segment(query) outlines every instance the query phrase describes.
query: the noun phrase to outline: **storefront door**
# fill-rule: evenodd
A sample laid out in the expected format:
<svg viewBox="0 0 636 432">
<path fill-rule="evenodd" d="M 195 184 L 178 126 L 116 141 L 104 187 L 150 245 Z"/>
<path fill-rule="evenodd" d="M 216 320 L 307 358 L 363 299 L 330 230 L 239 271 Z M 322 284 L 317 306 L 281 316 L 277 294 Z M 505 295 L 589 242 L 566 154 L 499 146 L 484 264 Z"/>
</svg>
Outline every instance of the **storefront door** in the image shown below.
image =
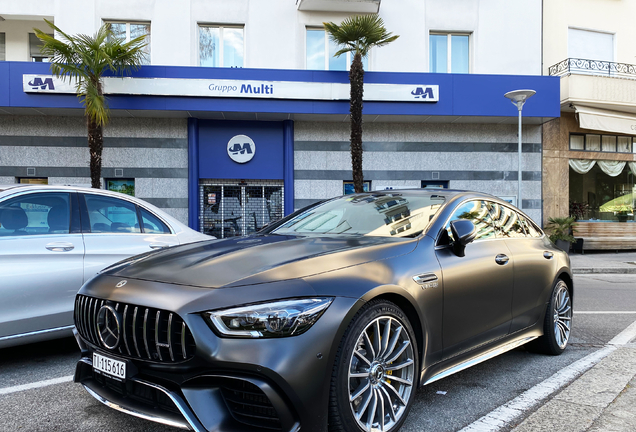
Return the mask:
<svg viewBox="0 0 636 432">
<path fill-rule="evenodd" d="M 268 224 L 281 218 L 284 213 L 283 204 L 284 200 L 283 191 L 283 182 L 272 180 L 251 180 L 244 182 L 238 182 L 234 180 L 200 180 L 200 222 L 201 232 L 220 238 L 249 235 L 259 230 Z"/>
</svg>

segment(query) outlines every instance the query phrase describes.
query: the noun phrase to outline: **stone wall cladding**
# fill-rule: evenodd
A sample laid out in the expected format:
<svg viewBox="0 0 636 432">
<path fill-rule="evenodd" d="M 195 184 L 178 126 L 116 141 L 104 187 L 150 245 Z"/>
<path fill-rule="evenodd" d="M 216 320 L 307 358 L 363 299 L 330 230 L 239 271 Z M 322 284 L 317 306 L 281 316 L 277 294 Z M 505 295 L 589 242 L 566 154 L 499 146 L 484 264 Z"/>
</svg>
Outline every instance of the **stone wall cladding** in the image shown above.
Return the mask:
<svg viewBox="0 0 636 432">
<path fill-rule="evenodd" d="M 155 204 L 187 225 L 188 217 L 187 198 L 188 170 L 187 119 L 125 118 L 114 117 L 104 129 L 103 177 L 115 177 L 115 170 L 123 169 L 123 178 L 135 178 L 136 196 Z M 48 177 L 50 184 L 90 185 L 89 160 L 86 126 L 84 117 L 18 116 L 0 116 L 0 183 L 14 183 L 17 177 L 25 177 L 26 167 L 36 167 L 36 177 Z"/>
<path fill-rule="evenodd" d="M 366 180 L 389 187 L 419 188 L 422 180 L 449 180 L 449 188 L 474 190 L 500 196 L 517 196 L 517 124 L 497 124 L 392 123 L 365 123 L 363 135 L 364 145 L 363 168 Z M 294 131 L 295 207 L 299 208 L 317 200 L 342 195 L 342 180 L 351 180 L 351 169 L 349 147 L 349 123 L 295 122 Z M 541 205 L 542 139 L 541 126 L 528 125 L 523 127 L 523 143 L 522 168 L 524 180 L 522 184 L 522 195 L 527 207 L 523 210 L 537 222 L 541 223 Z"/>
</svg>

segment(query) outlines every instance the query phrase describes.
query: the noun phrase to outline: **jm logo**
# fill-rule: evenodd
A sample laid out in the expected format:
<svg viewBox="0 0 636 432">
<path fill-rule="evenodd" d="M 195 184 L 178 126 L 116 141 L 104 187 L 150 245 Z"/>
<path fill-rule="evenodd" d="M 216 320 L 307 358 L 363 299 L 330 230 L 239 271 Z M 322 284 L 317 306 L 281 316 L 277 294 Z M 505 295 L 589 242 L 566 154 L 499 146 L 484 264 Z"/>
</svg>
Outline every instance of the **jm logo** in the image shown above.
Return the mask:
<svg viewBox="0 0 636 432">
<path fill-rule="evenodd" d="M 233 161 L 241 164 L 249 162 L 254 157 L 256 150 L 256 146 L 253 140 L 249 137 L 245 135 L 236 135 L 230 139 L 227 145 L 227 151 L 228 155 Z"/>
<path fill-rule="evenodd" d="M 421 87 L 417 87 L 416 89 L 411 92 L 411 94 L 416 97 L 414 98 L 430 99 L 434 99 L 433 90 L 431 87 L 427 87 L 423 88 Z"/>
<path fill-rule="evenodd" d="M 48 90 L 55 90 L 54 84 L 52 78 L 45 78 L 44 81 L 41 78 L 37 77 L 27 84 L 30 86 L 35 90 L 39 87 L 42 91 L 48 88 Z"/>
<path fill-rule="evenodd" d="M 242 147 L 240 143 L 235 143 L 229 150 L 232 154 L 233 155 L 237 155 L 240 153 L 241 155 L 246 154 L 253 154 L 251 144 L 248 142 L 242 144 Z"/>
</svg>

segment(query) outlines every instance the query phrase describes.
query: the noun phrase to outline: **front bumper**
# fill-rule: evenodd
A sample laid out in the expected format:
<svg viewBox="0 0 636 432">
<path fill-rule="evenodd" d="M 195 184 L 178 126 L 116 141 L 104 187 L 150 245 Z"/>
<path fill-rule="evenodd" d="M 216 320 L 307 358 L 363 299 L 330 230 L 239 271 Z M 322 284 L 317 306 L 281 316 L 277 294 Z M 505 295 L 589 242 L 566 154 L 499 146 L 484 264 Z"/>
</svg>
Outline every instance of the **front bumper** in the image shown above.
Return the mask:
<svg viewBox="0 0 636 432">
<path fill-rule="evenodd" d="M 197 343 L 195 357 L 179 364 L 161 364 L 146 360 L 133 359 L 103 349 L 76 334 L 83 355 L 76 367 L 75 381 L 82 384 L 91 395 L 107 406 L 140 418 L 176 427 L 198 431 L 245 432 L 270 430 L 284 432 L 307 431 L 323 431 L 327 429 L 327 410 L 331 373 L 336 349 L 344 331 L 341 327 L 355 308 L 356 299 L 336 298 L 326 312 L 307 333 L 295 337 L 275 339 L 229 339 L 216 337 L 200 316 L 189 315 L 186 319 Z M 96 351 L 101 354 L 127 363 L 128 376 L 124 382 L 93 371 L 92 354 Z"/>
</svg>

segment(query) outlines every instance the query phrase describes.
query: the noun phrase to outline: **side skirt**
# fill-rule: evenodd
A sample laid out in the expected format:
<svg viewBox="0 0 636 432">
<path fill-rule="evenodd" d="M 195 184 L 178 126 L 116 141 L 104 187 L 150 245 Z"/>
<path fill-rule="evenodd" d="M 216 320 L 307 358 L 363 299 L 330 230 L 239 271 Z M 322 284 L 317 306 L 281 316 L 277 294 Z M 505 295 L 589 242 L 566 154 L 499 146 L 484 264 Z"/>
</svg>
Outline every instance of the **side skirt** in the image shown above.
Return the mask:
<svg viewBox="0 0 636 432">
<path fill-rule="evenodd" d="M 539 336 L 527 336 L 496 347 L 486 352 L 467 359 L 456 365 L 440 372 L 434 375 L 426 381 L 425 381 L 423 385 L 427 385 L 441 379 L 490 359 L 520 346 L 538 337 Z"/>
</svg>

